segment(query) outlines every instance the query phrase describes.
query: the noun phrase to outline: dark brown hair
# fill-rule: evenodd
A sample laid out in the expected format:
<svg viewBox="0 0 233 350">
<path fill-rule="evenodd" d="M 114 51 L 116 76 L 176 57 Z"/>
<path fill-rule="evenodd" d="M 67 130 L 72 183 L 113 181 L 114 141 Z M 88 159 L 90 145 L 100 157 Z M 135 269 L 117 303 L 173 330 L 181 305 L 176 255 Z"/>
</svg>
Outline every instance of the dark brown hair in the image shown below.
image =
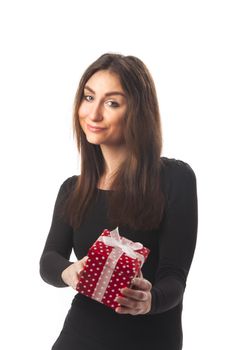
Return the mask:
<svg viewBox="0 0 233 350">
<path fill-rule="evenodd" d="M 160 182 L 160 176 L 162 140 L 160 116 L 156 92 L 154 82 L 149 71 L 143 62 L 135 56 L 127 56 L 111 53 L 105 53 L 88 67 L 81 78 L 75 97 L 73 119 L 73 132 L 76 138 L 78 150 L 81 155 L 81 173 L 75 186 L 66 203 L 65 210 L 73 227 L 78 228 L 82 221 L 89 205 L 95 194 L 98 181 L 104 171 L 104 159 L 99 145 L 89 143 L 80 125 L 78 113 L 83 97 L 85 84 L 93 74 L 100 70 L 107 70 L 118 75 L 120 81 L 126 97 L 127 105 L 124 133 L 128 156 L 118 170 L 114 178 L 108 200 L 109 200 L 108 211 L 109 219 L 113 226 L 125 225 L 131 228 L 144 230 L 157 228 L 161 221 L 164 208 L 164 198 Z"/>
</svg>

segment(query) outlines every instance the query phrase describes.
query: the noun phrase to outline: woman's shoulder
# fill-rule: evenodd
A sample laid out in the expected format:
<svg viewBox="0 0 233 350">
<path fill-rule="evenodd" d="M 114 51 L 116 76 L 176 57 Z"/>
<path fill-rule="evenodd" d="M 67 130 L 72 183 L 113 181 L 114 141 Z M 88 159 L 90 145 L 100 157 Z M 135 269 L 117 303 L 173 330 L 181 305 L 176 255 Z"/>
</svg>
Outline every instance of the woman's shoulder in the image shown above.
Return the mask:
<svg viewBox="0 0 233 350">
<path fill-rule="evenodd" d="M 64 180 L 61 185 L 60 188 L 62 191 L 62 192 L 66 193 L 71 191 L 77 182 L 77 181 L 79 177 L 79 175 L 73 175 L 69 177 Z"/>
<path fill-rule="evenodd" d="M 195 173 L 193 169 L 190 164 L 182 160 L 174 158 L 162 157 L 161 158 L 161 166 L 164 171 L 166 171 L 166 173 L 177 174 L 187 174 L 194 175 L 195 177 Z"/>
<path fill-rule="evenodd" d="M 183 160 L 172 158 L 165 157 L 161 157 L 161 165 L 162 177 L 166 185 L 170 187 L 171 184 L 181 186 L 190 185 L 194 183 L 196 183 L 196 176 L 194 171 L 191 165 L 185 161 Z"/>
</svg>

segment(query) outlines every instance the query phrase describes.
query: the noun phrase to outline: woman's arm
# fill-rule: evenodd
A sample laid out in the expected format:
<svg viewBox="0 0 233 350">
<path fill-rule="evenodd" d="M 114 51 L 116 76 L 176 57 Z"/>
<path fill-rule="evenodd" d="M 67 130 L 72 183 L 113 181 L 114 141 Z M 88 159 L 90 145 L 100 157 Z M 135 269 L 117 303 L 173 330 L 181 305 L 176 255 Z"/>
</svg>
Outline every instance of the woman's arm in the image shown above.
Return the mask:
<svg viewBox="0 0 233 350">
<path fill-rule="evenodd" d="M 152 298 L 150 314 L 155 314 L 164 312 L 178 305 L 182 300 L 188 274 L 193 257 L 196 244 L 198 219 L 196 180 L 195 174 L 189 165 L 183 161 L 172 160 L 170 170 L 167 175 L 168 177 L 168 204 L 159 239 L 159 266 L 156 275 L 154 284 L 151 290 Z"/>
<path fill-rule="evenodd" d="M 69 260 L 73 245 L 73 230 L 71 226 L 61 217 L 60 212 L 61 207 L 73 184 L 77 178 L 75 174 L 74 176 L 70 177 L 64 181 L 59 190 L 56 200 L 54 208 L 51 226 L 48 235 L 40 260 L 40 274 L 43 280 L 48 283 L 56 287 L 64 287 L 68 285 L 63 281 L 61 276 L 62 272 L 69 266 L 73 263 L 69 261 Z"/>
<path fill-rule="evenodd" d="M 167 165 L 165 176 L 167 199 L 166 213 L 161 227 L 159 241 L 159 264 L 153 285 L 141 275 L 139 278 L 134 279 L 134 289 L 126 288 L 122 290 L 123 297 L 117 297 L 116 301 L 122 305 L 115 310 L 119 313 L 136 315 L 141 314 L 156 314 L 168 311 L 179 304 L 182 300 L 188 273 L 192 261 L 196 243 L 197 229 L 197 203 L 196 178 L 194 173 L 190 166 L 186 163 L 172 159 Z"/>
</svg>

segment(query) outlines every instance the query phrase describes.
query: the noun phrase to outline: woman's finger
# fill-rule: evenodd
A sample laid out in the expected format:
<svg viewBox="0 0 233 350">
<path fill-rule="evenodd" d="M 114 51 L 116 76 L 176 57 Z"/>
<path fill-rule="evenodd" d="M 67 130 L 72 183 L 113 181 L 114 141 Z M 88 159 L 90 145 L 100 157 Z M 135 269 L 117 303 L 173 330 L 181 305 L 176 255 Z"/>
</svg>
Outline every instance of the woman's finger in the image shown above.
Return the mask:
<svg viewBox="0 0 233 350">
<path fill-rule="evenodd" d="M 143 278 L 134 278 L 131 283 L 131 288 L 136 289 L 144 290 L 147 291 L 151 289 L 152 288 L 152 284 L 147 280 Z"/>
<path fill-rule="evenodd" d="M 146 301 L 148 297 L 147 294 L 147 292 L 143 291 L 134 290 L 127 288 L 125 288 L 122 292 L 123 297 L 118 296 L 120 297 L 117 298 L 121 298 L 121 299 L 125 297 L 138 301 Z"/>
<path fill-rule="evenodd" d="M 138 276 L 139 278 L 143 278 L 143 275 L 141 269 L 139 271 L 139 275 Z"/>
</svg>

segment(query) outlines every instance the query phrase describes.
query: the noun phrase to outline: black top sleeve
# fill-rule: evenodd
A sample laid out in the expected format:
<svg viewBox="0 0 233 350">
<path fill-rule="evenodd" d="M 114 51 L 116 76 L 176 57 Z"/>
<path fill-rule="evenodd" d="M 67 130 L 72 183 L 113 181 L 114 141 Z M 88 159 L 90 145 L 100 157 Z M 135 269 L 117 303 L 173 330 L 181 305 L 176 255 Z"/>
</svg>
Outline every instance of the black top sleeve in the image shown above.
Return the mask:
<svg viewBox="0 0 233 350">
<path fill-rule="evenodd" d="M 163 221 L 159 239 L 159 265 L 151 292 L 152 296 L 152 306 L 149 314 L 155 314 L 164 312 L 178 305 L 182 300 L 186 284 L 187 275 L 192 261 L 196 243 L 198 215 L 197 210 L 197 202 L 196 177 L 191 167 L 186 162 L 176 160 L 170 164 L 172 168 L 166 175 L 167 176 L 166 183 L 168 184 L 167 191 L 167 203 L 165 216 Z"/>
<path fill-rule="evenodd" d="M 72 176 L 65 180 L 62 184 L 60 188 L 55 202 L 51 226 L 49 232 L 40 260 L 40 274 L 43 280 L 48 283 L 56 287 L 63 287 L 67 286 L 62 279 L 61 276 L 62 271 L 73 263 L 69 261 L 73 245 L 73 228 L 62 218 L 61 213 L 62 204 L 70 190 L 72 183 L 76 176 Z"/>
</svg>

